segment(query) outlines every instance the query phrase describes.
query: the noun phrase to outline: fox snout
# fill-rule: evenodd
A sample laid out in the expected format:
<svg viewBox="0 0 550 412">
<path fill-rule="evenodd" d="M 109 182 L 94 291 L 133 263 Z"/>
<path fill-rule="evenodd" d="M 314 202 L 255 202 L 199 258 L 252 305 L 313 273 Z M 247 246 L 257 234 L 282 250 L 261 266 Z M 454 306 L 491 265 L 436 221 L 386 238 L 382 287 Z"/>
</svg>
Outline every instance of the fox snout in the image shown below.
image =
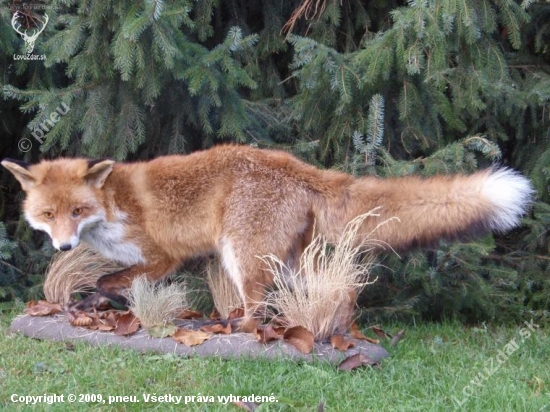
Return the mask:
<svg viewBox="0 0 550 412">
<path fill-rule="evenodd" d="M 52 243 L 55 248 L 61 251 L 68 251 L 76 247 L 80 243 L 78 237 L 74 236 L 70 236 L 72 237 L 68 240 L 61 240 L 61 241 L 52 237 Z"/>
<path fill-rule="evenodd" d="M 31 225 L 36 229 L 46 232 L 50 237 L 55 248 L 61 251 L 67 251 L 76 247 L 80 242 L 78 231 L 78 227 L 75 223 L 70 221 L 66 222 L 61 221 L 47 222 L 41 222 L 36 219 L 31 219 Z"/>
</svg>

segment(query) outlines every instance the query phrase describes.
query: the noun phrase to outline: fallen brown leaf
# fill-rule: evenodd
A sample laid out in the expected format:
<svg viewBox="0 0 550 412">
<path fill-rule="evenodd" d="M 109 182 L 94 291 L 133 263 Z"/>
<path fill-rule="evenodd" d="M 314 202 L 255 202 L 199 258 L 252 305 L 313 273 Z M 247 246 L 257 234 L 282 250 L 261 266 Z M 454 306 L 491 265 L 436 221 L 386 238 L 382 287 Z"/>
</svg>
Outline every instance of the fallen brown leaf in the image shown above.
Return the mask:
<svg viewBox="0 0 550 412">
<path fill-rule="evenodd" d="M 282 326 L 276 326 L 272 329 L 279 335 L 284 335 L 284 334 L 287 329 L 286 327 Z"/>
<path fill-rule="evenodd" d="M 116 311 L 109 311 L 102 313 L 100 317 L 104 322 L 106 324 L 113 327 L 114 329 L 117 325 L 119 315 L 120 317 L 120 312 Z"/>
<path fill-rule="evenodd" d="M 104 320 L 101 319 L 96 310 L 92 313 L 81 311 L 67 311 L 65 313 L 69 322 L 72 326 L 79 327 L 83 327 L 92 330 L 98 330 L 109 331 L 114 329 L 114 326 L 110 325 L 106 325 Z"/>
<path fill-rule="evenodd" d="M 38 302 L 32 301 L 28 302 L 24 311 L 25 314 L 32 316 L 49 316 L 58 313 L 62 311 L 61 305 L 58 303 L 53 303 L 43 300 L 39 300 Z"/>
<path fill-rule="evenodd" d="M 225 326 L 221 323 L 217 323 L 212 325 L 206 325 L 200 328 L 202 331 L 211 333 L 216 334 L 230 334 L 232 330 L 231 323 L 228 322 Z"/>
<path fill-rule="evenodd" d="M 368 328 L 370 329 L 378 336 L 385 339 L 387 338 L 391 338 L 391 335 L 390 335 L 383 330 L 382 328 L 377 325 L 375 325 Z"/>
<path fill-rule="evenodd" d="M 110 310 L 106 312 L 95 313 L 95 318 L 105 324 L 109 324 L 110 326 L 114 326 L 115 329 L 121 317 L 130 313 L 130 311 L 126 310 L 125 311 L 117 310 Z"/>
<path fill-rule="evenodd" d="M 244 317 L 244 308 L 236 308 L 230 312 L 228 316 L 228 320 L 231 320 Z"/>
<path fill-rule="evenodd" d="M 396 345 L 403 337 L 405 333 L 405 330 L 400 330 L 391 340 L 389 345 L 392 347 Z"/>
<path fill-rule="evenodd" d="M 377 367 L 379 367 L 379 363 L 375 361 L 371 358 L 365 355 L 358 353 L 347 358 L 342 361 L 338 366 L 338 370 L 350 371 L 359 367 L 367 365 Z"/>
<path fill-rule="evenodd" d="M 213 320 L 217 320 L 221 318 L 221 316 L 217 309 L 215 307 L 211 312 L 209 316 L 209 318 Z"/>
<path fill-rule="evenodd" d="M 185 320 L 190 319 L 203 318 L 204 316 L 202 313 L 194 310 L 188 309 L 183 309 L 176 317 L 176 319 Z"/>
<path fill-rule="evenodd" d="M 138 331 L 140 327 L 140 321 L 132 312 L 128 312 L 123 314 L 118 317 L 116 326 L 114 330 L 115 334 L 123 336 L 127 336 L 132 334 Z"/>
<path fill-rule="evenodd" d="M 331 343 L 332 347 L 337 349 L 341 351 L 345 351 L 355 346 L 354 342 L 348 341 L 341 335 L 334 335 L 332 336 L 331 337 Z"/>
<path fill-rule="evenodd" d="M 350 326 L 350 332 L 352 337 L 356 339 L 363 340 L 367 341 L 374 344 L 378 344 L 381 342 L 377 339 L 373 339 L 363 335 L 361 331 L 355 322 L 353 322 Z"/>
<path fill-rule="evenodd" d="M 314 335 L 308 330 L 302 326 L 295 326 L 286 330 L 283 336 L 283 340 L 287 341 L 297 349 L 303 353 L 308 354 L 312 351 L 314 343 Z"/>
<path fill-rule="evenodd" d="M 269 325 L 264 328 L 259 328 L 258 327 L 256 336 L 258 341 L 263 344 L 265 344 L 271 341 L 280 339 L 283 334 L 278 333 L 271 325 Z"/>
<path fill-rule="evenodd" d="M 255 340 L 259 341 L 260 339 L 260 330 L 262 329 L 258 328 L 256 328 L 251 332 L 254 337 Z"/>
<path fill-rule="evenodd" d="M 529 386 L 531 386 L 534 390 L 535 395 L 540 395 L 540 394 L 542 391 L 544 384 L 543 380 L 542 379 L 535 376 L 534 375 L 533 380 L 532 380 L 528 382 Z"/>
<path fill-rule="evenodd" d="M 94 320 L 94 323 L 90 326 L 90 330 L 91 329 L 102 331 L 112 331 L 116 329 L 116 326 L 106 323 L 100 320 Z"/>
<path fill-rule="evenodd" d="M 112 331 L 116 328 L 119 316 L 128 312 L 122 312 L 115 310 L 104 311 L 98 312 L 95 308 L 92 313 L 85 312 L 85 314 L 93 319 L 92 325 L 87 326 L 87 328 L 93 330 L 108 331 Z M 75 316 L 79 316 L 76 313 Z"/>
<path fill-rule="evenodd" d="M 206 340 L 210 339 L 211 335 L 203 331 L 197 331 L 184 328 L 178 328 L 174 334 L 173 337 L 177 342 L 185 344 L 187 346 L 195 346 L 201 344 Z"/>
<path fill-rule="evenodd" d="M 70 320 L 70 323 L 72 326 L 87 327 L 93 324 L 94 323 L 94 319 L 85 313 L 83 312 L 78 312 L 73 314 L 73 319 Z"/>
</svg>

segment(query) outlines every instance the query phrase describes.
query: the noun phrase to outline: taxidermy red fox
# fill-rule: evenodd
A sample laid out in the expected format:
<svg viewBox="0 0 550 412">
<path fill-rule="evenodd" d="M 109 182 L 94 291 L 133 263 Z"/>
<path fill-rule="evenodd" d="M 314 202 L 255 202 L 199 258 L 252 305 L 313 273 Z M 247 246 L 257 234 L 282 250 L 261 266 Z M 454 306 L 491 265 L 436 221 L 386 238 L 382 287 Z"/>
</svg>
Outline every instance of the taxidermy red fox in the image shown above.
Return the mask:
<svg viewBox="0 0 550 412">
<path fill-rule="evenodd" d="M 379 207 L 380 217 L 370 217 L 363 223 L 362 232 L 369 233 L 382 221 L 394 216 L 400 219 L 378 227 L 374 235 L 377 240 L 399 250 L 428 245 L 439 239 L 452 240 L 493 231 L 503 232 L 517 226 L 534 193 L 530 182 L 519 174 L 506 168 L 485 170 L 469 176 L 408 177 L 389 179 L 370 177 L 355 178 L 342 172 L 317 169 L 282 151 L 263 150 L 244 146 L 224 145 L 188 155 L 162 157 L 146 162 L 123 164 L 110 160 L 58 159 L 31 165 L 8 159 L 1 162 L 21 184 L 26 196 L 23 207 L 26 219 L 33 228 L 48 232 L 56 249 L 66 251 L 76 247 L 81 241 L 86 242 L 105 256 L 129 267 L 123 271 L 101 277 L 97 284 L 98 292 L 77 304 L 82 309 L 97 305 L 107 298 L 124 302 L 123 292 L 136 276 L 146 273 L 149 279 L 157 280 L 173 272 L 184 260 L 217 251 L 225 270 L 236 286 L 246 307 L 243 329 L 250 329 L 255 322 L 254 315 L 268 285 L 272 284 L 272 276 L 259 256 L 273 254 L 292 267 L 298 264 L 301 253 L 318 233 L 333 240 L 354 217 Z"/>
</svg>

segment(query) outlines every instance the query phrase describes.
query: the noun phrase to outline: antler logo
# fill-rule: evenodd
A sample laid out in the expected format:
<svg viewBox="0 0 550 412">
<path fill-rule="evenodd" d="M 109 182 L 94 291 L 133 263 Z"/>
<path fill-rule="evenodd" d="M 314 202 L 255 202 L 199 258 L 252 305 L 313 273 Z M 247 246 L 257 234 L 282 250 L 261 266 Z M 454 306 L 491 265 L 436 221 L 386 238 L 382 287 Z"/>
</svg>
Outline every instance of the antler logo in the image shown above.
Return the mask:
<svg viewBox="0 0 550 412">
<path fill-rule="evenodd" d="M 27 54 L 31 54 L 34 49 L 35 41 L 45 28 L 49 20 L 49 18 L 47 14 L 44 15 L 45 20 L 41 29 L 37 28 L 32 35 L 27 35 L 27 29 L 21 32 L 21 24 L 17 20 L 19 12 L 15 12 L 13 16 L 11 23 L 14 30 L 19 34 L 20 34 L 23 39 L 26 43 L 26 50 Z"/>
</svg>

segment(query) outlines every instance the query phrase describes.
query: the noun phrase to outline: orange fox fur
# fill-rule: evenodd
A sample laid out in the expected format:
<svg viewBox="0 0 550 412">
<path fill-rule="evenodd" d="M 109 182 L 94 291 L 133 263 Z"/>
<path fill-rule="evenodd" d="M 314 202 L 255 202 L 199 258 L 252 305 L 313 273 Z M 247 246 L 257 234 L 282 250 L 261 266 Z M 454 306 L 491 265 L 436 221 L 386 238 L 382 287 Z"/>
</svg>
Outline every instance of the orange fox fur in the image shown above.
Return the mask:
<svg viewBox="0 0 550 412">
<path fill-rule="evenodd" d="M 379 207 L 380 217 L 367 218 L 361 233 L 369 233 L 383 220 L 394 216 L 400 219 L 377 228 L 375 238 L 398 250 L 427 245 L 441 238 L 452 240 L 493 230 L 506 231 L 517 225 L 533 193 L 529 180 L 508 169 L 493 169 L 466 176 L 408 177 L 392 179 L 356 178 L 341 172 L 317 169 L 284 152 L 263 150 L 244 146 L 219 146 L 212 149 L 183 156 L 165 156 L 146 162 L 123 164 L 109 160 L 59 159 L 31 165 L 7 159 L 1 163 L 18 179 L 27 195 L 23 206 L 25 216 L 32 227 L 48 232 L 57 249 L 70 250 L 83 240 L 106 256 L 127 266 L 123 271 L 101 277 L 96 285 L 100 296 L 124 301 L 120 294 L 131 284 L 133 278 L 144 273 L 153 281 L 174 272 L 183 260 L 217 251 L 225 270 L 235 284 L 244 302 L 246 318 L 251 321 L 272 279 L 259 256 L 273 254 L 293 267 L 314 235 L 320 234 L 334 240 L 354 217 Z M 95 295 L 80 303 L 80 307 L 96 304 L 102 299 Z"/>
</svg>

